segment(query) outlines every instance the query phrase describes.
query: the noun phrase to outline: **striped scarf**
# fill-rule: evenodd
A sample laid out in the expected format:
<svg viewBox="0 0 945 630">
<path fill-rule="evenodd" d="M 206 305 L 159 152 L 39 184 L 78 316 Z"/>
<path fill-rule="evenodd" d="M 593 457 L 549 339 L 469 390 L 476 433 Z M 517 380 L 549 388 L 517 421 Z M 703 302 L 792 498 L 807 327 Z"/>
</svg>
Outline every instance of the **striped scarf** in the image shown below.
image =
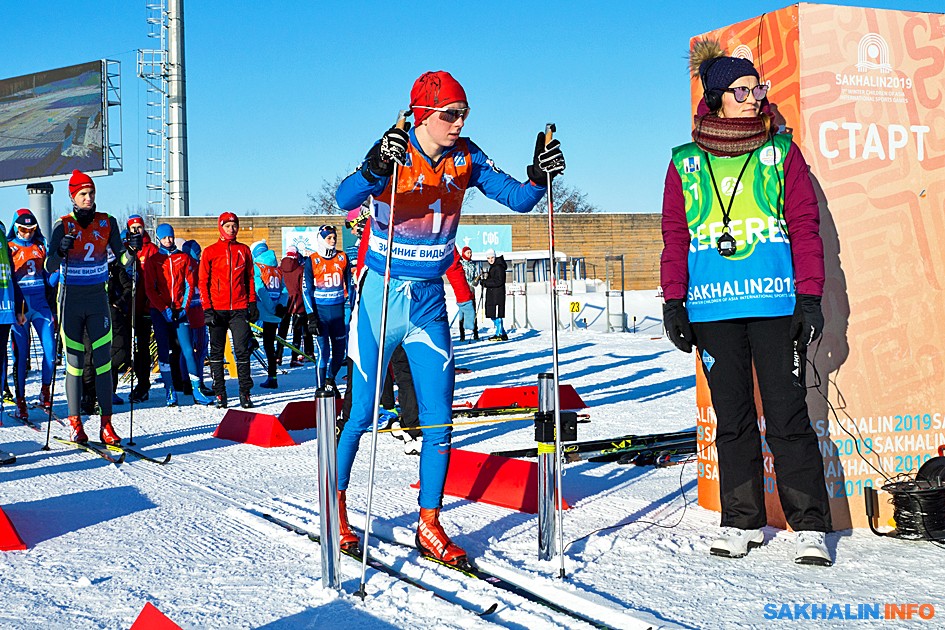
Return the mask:
<svg viewBox="0 0 945 630">
<path fill-rule="evenodd" d="M 697 119 L 695 128 L 692 133 L 692 138 L 698 146 L 712 155 L 720 157 L 732 157 L 746 154 L 762 146 L 769 138 L 770 120 L 769 116 L 762 114 L 756 117 L 742 118 L 721 118 L 712 112 Z"/>
</svg>

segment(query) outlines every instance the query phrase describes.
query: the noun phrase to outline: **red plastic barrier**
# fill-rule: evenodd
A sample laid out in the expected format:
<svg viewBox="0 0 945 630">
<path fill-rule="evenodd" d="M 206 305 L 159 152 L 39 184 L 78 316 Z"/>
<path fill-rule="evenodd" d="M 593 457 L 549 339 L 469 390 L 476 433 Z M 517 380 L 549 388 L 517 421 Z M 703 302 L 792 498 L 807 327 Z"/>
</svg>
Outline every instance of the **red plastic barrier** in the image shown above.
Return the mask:
<svg viewBox="0 0 945 630">
<path fill-rule="evenodd" d="M 444 491 L 448 495 L 534 514 L 538 512 L 538 491 L 537 462 L 533 462 L 453 448 L 451 454 Z M 566 499 L 563 503 L 564 509 L 569 509 Z M 419 482 L 411 486 L 419 487 Z"/>
<path fill-rule="evenodd" d="M 297 445 L 276 416 L 237 410 L 228 410 L 220 424 L 214 432 L 212 436 L 237 442 L 252 444 L 263 447 L 292 446 Z"/>
<path fill-rule="evenodd" d="M 183 629 L 172 621 L 158 609 L 148 601 L 129 630 L 181 630 Z"/>
<path fill-rule="evenodd" d="M 288 403 L 279 416 L 279 420 L 287 430 L 298 430 L 316 428 L 317 424 L 316 419 L 316 404 L 314 400 L 302 400 Z M 336 417 L 341 413 L 343 404 L 342 398 L 335 398 L 335 413 Z"/>
<path fill-rule="evenodd" d="M 474 408 L 484 408 L 507 407 L 512 406 L 517 403 L 518 407 L 525 407 L 538 408 L 538 389 L 537 385 L 533 386 L 505 387 L 486 388 L 475 404 Z M 559 384 L 559 395 L 562 410 L 572 410 L 583 409 L 588 407 L 570 384 Z"/>
<path fill-rule="evenodd" d="M 0 507 L 0 551 L 5 551 L 26 550 L 27 546 L 20 537 L 13 524 Z"/>
</svg>

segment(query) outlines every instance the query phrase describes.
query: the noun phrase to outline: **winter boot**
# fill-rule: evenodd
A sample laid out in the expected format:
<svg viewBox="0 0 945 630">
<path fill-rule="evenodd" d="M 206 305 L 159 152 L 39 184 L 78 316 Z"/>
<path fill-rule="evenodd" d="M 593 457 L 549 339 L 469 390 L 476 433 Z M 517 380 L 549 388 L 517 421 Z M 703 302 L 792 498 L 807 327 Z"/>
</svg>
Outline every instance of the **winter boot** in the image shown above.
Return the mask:
<svg viewBox="0 0 945 630">
<path fill-rule="evenodd" d="M 273 377 L 268 377 L 260 386 L 261 388 L 270 389 L 277 389 L 278 387 L 277 378 Z"/>
<path fill-rule="evenodd" d="M 84 430 L 80 416 L 69 416 L 68 418 L 71 428 L 71 437 L 72 441 L 82 444 L 86 443 L 90 440 Z"/>
<path fill-rule="evenodd" d="M 796 531 L 796 548 L 794 561 L 798 564 L 822 566 L 829 567 L 833 564 L 825 543 L 825 534 L 822 532 L 806 530 Z"/>
<path fill-rule="evenodd" d="M 200 393 L 207 397 L 214 398 L 214 392 L 212 388 L 208 387 L 201 381 L 198 388 Z"/>
<path fill-rule="evenodd" d="M 164 363 L 159 365 L 162 379 L 166 395 L 166 407 L 176 407 L 178 404 L 178 397 L 173 382 L 172 373 L 168 364 Z"/>
<path fill-rule="evenodd" d="M 350 551 L 358 548 L 360 542 L 358 537 L 352 530 L 348 521 L 346 505 L 346 491 L 340 490 L 338 493 L 339 511 L 340 531 L 340 545 L 341 549 Z"/>
<path fill-rule="evenodd" d="M 218 409 L 227 409 L 228 405 L 227 397 L 224 395 L 218 395 L 216 398 L 215 407 Z"/>
<path fill-rule="evenodd" d="M 191 377 L 192 394 L 195 404 L 200 405 L 208 405 L 213 404 L 214 400 L 211 398 L 203 394 L 200 387 L 199 380 L 195 377 Z"/>
<path fill-rule="evenodd" d="M 147 401 L 149 398 L 149 390 L 150 386 L 149 384 L 145 386 L 141 384 L 139 384 L 130 395 L 130 399 L 132 402 L 139 403 Z"/>
<path fill-rule="evenodd" d="M 113 397 L 112 404 L 116 406 L 125 404 L 125 401 L 115 393 L 113 393 Z"/>
<path fill-rule="evenodd" d="M 15 399 L 9 388 L 9 385 L 5 385 L 2 396 L 4 402 L 14 402 Z"/>
<path fill-rule="evenodd" d="M 289 366 L 291 368 L 297 368 L 302 366 L 302 362 L 294 358 L 290 361 Z"/>
<path fill-rule="evenodd" d="M 177 392 L 172 388 L 166 388 L 166 407 L 174 407 L 178 406 L 178 401 Z"/>
<path fill-rule="evenodd" d="M 13 415 L 23 420 L 28 420 L 28 408 L 25 399 L 21 397 L 16 399 L 16 410 Z"/>
<path fill-rule="evenodd" d="M 255 407 L 255 406 L 250 397 L 250 392 L 241 392 L 239 396 L 240 406 L 245 409 L 250 409 Z"/>
<path fill-rule="evenodd" d="M 422 446 L 422 437 L 412 437 L 409 433 L 405 432 L 404 443 L 404 453 L 410 455 L 420 455 Z"/>
<path fill-rule="evenodd" d="M 736 558 L 744 557 L 753 548 L 760 547 L 764 541 L 764 535 L 761 529 L 741 529 L 733 527 L 723 527 L 719 537 L 714 540 L 710 547 L 710 554 L 723 557 Z"/>
<path fill-rule="evenodd" d="M 113 445 L 117 445 L 121 443 L 121 438 L 116 433 L 111 423 L 111 416 L 101 416 L 100 437 L 100 441 L 106 444 Z"/>
<path fill-rule="evenodd" d="M 326 378 L 325 383 L 325 389 L 333 393 L 336 398 L 340 398 L 341 397 L 334 378 Z"/>
<path fill-rule="evenodd" d="M 50 389 L 50 384 L 45 384 L 41 386 L 40 400 L 40 404 L 43 408 L 48 410 L 52 404 Z"/>
<path fill-rule="evenodd" d="M 416 537 L 416 545 L 421 554 L 451 565 L 458 565 L 466 562 L 466 553 L 449 539 L 439 522 L 439 508 L 435 509 L 421 508 Z"/>
</svg>

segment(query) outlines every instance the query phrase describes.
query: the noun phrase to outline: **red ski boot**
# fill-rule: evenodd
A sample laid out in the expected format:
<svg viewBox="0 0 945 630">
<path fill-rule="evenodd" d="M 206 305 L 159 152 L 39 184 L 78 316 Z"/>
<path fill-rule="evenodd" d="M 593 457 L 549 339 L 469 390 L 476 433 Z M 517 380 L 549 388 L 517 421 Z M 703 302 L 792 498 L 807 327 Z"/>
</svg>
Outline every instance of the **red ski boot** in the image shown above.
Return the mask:
<svg viewBox="0 0 945 630">
<path fill-rule="evenodd" d="M 71 428 L 71 437 L 72 441 L 82 444 L 86 443 L 90 440 L 84 430 L 80 416 L 69 416 L 68 418 Z"/>
<path fill-rule="evenodd" d="M 431 509 L 421 508 L 416 538 L 416 545 L 422 555 L 430 557 L 447 564 L 460 566 L 468 562 L 466 552 L 453 543 L 443 530 L 438 518 L 440 509 Z"/>
<path fill-rule="evenodd" d="M 48 410 L 52 405 L 52 401 L 50 393 L 50 385 L 48 384 L 41 385 L 40 404 L 44 409 Z"/>
<path fill-rule="evenodd" d="M 116 433 L 111 423 L 111 416 L 102 416 L 101 419 L 100 438 L 101 442 L 110 445 L 120 445 L 121 439 Z"/>
<path fill-rule="evenodd" d="M 340 546 L 342 550 L 356 550 L 359 545 L 359 538 L 352 530 L 348 521 L 346 505 L 346 491 L 338 491 L 340 530 Z"/>
<path fill-rule="evenodd" d="M 18 398 L 16 401 L 16 411 L 14 415 L 18 418 L 22 420 L 28 420 L 28 408 L 26 402 L 24 398 Z"/>
</svg>

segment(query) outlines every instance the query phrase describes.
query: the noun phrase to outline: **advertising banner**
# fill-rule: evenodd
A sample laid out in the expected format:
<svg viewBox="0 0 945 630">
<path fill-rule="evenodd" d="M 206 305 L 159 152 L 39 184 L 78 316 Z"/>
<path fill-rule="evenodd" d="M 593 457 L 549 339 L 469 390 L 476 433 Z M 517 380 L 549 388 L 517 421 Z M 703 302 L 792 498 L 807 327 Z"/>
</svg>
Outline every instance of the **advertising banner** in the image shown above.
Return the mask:
<svg viewBox="0 0 945 630">
<path fill-rule="evenodd" d="M 794 136 L 811 168 L 811 176 L 820 202 L 826 273 L 823 307 L 826 323 L 823 338 L 812 346 L 807 369 L 808 402 L 813 427 L 819 436 L 835 529 L 866 526 L 862 488 L 882 485 L 886 478 L 915 473 L 945 442 L 945 250 L 939 246 L 945 234 L 945 15 L 802 3 L 699 36 L 717 38 L 729 54 L 751 58 L 770 87 L 769 96 L 777 122 Z M 698 428 L 704 448 L 699 465 L 699 501 L 705 508 L 718 509 L 717 460 L 713 446 L 715 417 L 701 367 L 697 367 Z M 784 526 L 774 484 L 775 464 L 764 444 L 769 524 Z M 696 79 L 692 83 L 693 112 L 703 90 Z M 764 428 L 763 410 L 756 394 L 760 425 Z M 881 493 L 885 519 L 891 512 Z"/>
<path fill-rule="evenodd" d="M 66 177 L 75 169 L 92 174 L 107 173 L 106 153 L 103 148 L 106 111 L 102 60 L 6 79 L 0 81 L 0 151 L 0 186 L 37 182 Z"/>
<path fill-rule="evenodd" d="M 458 228 L 455 242 L 457 249 L 461 250 L 467 246 L 471 248 L 474 254 L 481 254 L 488 249 L 494 249 L 498 254 L 509 253 L 512 249 L 512 225 L 461 225 Z"/>
</svg>

